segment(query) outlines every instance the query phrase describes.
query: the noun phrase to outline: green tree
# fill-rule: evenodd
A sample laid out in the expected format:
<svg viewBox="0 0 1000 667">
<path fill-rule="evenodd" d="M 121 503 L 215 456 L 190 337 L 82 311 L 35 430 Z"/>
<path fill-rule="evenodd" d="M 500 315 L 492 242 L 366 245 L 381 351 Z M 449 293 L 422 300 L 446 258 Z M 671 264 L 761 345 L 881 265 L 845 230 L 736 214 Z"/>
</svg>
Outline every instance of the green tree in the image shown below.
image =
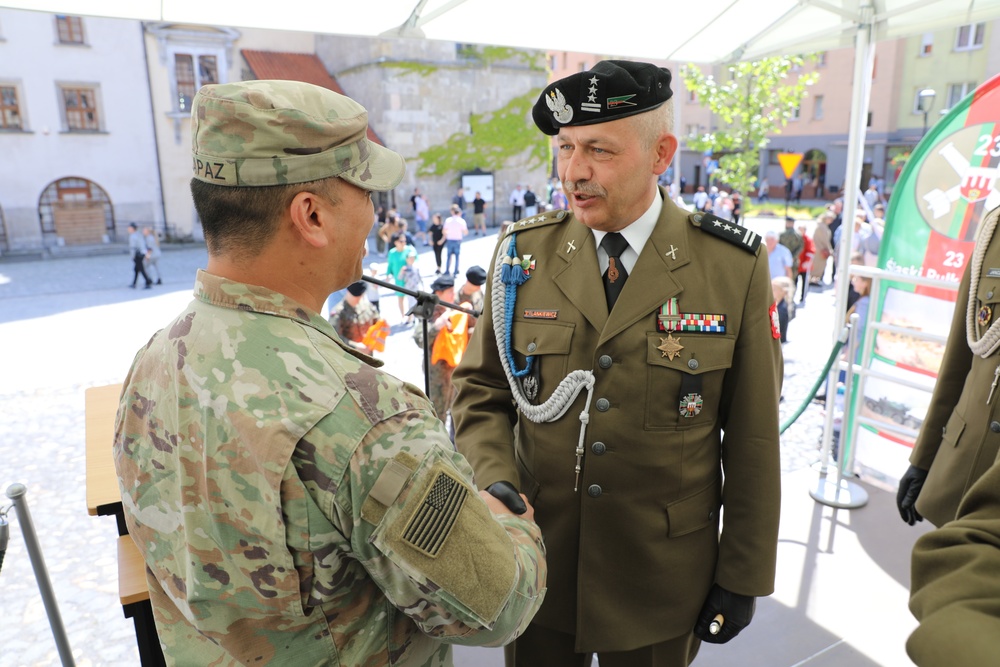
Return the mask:
<svg viewBox="0 0 1000 667">
<path fill-rule="evenodd" d="M 690 64 L 681 70 L 681 76 L 688 90 L 695 92 L 701 103 L 717 115 L 719 128 L 699 137 L 689 137 L 687 143 L 689 147 L 702 152 L 710 150 L 719 156 L 719 170 L 714 177 L 743 193 L 752 188 L 757 177 L 761 150 L 769 143 L 769 135 L 780 133 L 807 94 L 807 87 L 815 83 L 819 75 L 815 72 L 796 74 L 806 61 L 802 56 L 789 57 L 775 57 L 737 63 L 727 66 L 722 81 Z"/>
</svg>

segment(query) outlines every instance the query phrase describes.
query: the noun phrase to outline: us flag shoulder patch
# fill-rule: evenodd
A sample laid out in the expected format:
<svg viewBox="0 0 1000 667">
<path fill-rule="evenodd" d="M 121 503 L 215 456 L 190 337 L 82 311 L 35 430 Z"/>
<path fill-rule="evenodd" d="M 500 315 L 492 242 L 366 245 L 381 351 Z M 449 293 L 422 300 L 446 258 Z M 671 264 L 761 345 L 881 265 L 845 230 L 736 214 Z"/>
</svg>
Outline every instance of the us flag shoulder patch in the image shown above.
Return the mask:
<svg viewBox="0 0 1000 667">
<path fill-rule="evenodd" d="M 421 502 L 415 510 L 403 532 L 402 539 L 417 550 L 433 559 L 439 554 L 457 519 L 468 494 L 467 488 L 457 480 L 444 471 L 439 471 L 434 479 Z"/>
</svg>

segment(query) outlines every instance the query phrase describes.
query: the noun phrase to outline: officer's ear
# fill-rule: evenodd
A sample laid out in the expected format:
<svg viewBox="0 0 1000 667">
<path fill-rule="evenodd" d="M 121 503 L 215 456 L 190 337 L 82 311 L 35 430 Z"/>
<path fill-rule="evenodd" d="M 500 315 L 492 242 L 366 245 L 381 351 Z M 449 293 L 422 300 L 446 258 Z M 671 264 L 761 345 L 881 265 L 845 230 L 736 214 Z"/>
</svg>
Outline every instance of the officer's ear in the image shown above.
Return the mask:
<svg viewBox="0 0 1000 667">
<path fill-rule="evenodd" d="M 671 133 L 663 132 L 654 144 L 655 158 L 653 169 L 653 173 L 658 175 L 664 173 L 670 165 L 678 148 L 678 139 Z"/>
<path fill-rule="evenodd" d="M 337 193 L 333 192 L 325 193 L 309 190 L 303 190 L 295 195 L 289 205 L 288 211 L 293 229 L 305 243 L 317 248 L 326 247 L 330 241 L 331 225 L 333 224 Z M 333 190 L 332 184 L 329 189 Z"/>
</svg>

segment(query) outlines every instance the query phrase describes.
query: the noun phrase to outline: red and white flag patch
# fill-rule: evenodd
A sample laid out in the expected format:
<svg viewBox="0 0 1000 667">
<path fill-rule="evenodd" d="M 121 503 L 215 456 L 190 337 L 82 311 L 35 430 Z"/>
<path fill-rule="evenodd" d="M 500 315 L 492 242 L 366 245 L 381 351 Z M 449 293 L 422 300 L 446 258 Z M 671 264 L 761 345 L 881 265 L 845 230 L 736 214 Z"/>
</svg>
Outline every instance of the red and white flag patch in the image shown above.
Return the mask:
<svg viewBox="0 0 1000 667">
<path fill-rule="evenodd" d="M 769 309 L 769 313 L 772 330 L 772 337 L 775 339 L 780 339 L 780 327 L 779 318 L 777 310 L 778 307 L 777 302 L 773 302 Z"/>
</svg>

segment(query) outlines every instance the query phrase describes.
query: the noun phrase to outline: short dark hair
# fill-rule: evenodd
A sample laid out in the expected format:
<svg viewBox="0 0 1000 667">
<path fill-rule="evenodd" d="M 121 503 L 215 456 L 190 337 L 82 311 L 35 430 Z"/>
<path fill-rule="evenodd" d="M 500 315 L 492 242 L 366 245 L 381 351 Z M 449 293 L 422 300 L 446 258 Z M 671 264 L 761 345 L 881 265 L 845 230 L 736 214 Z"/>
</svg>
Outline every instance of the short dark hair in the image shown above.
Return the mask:
<svg viewBox="0 0 1000 667">
<path fill-rule="evenodd" d="M 219 186 L 193 178 L 190 185 L 194 204 L 203 227 L 208 250 L 211 255 L 239 255 L 251 258 L 257 256 L 274 236 L 282 216 L 298 193 L 306 191 L 323 196 L 335 204 L 339 199 L 334 181 L 338 178 L 329 178 L 321 180 L 289 185 L 245 187 L 241 186 Z"/>
</svg>

